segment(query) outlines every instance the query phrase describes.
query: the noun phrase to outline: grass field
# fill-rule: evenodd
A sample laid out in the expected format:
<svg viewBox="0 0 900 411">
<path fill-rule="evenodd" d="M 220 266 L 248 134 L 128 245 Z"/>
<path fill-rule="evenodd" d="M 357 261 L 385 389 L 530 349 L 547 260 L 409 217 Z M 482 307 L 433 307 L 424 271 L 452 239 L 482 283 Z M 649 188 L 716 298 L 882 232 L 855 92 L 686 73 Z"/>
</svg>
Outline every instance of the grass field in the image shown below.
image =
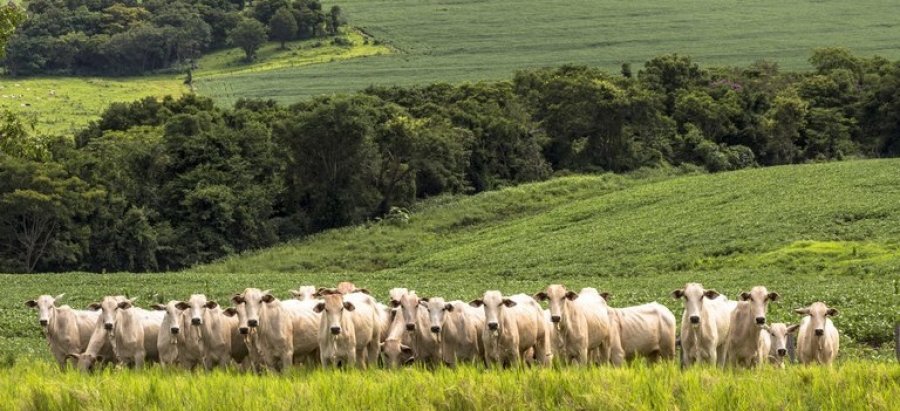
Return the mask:
<svg viewBox="0 0 900 411">
<path fill-rule="evenodd" d="M 355 410 L 395 410 L 401 407 L 416 410 L 494 409 L 499 410 L 578 409 L 765 410 L 793 409 L 826 410 L 895 410 L 900 392 L 900 365 L 857 362 L 832 369 L 799 367 L 735 372 L 698 368 L 682 371 L 672 364 L 649 367 L 637 366 L 626 369 L 595 368 L 567 369 L 483 370 L 467 367 L 429 371 L 415 368 L 397 371 L 296 371 L 286 376 L 258 376 L 217 371 L 211 374 L 172 372 L 155 369 L 142 372 L 118 371 L 89 376 L 73 372 L 62 374 L 45 363 L 23 364 L 0 373 L 0 400 L 2 408 L 43 410 L 198 409 L 254 409 Z"/>
<path fill-rule="evenodd" d="M 38 133 L 72 134 L 92 120 L 98 118 L 111 102 L 130 102 L 149 96 L 161 97 L 168 95 L 179 96 L 191 90 L 184 84 L 185 74 L 166 74 L 125 78 L 67 77 L 40 77 L 18 78 L 0 77 L 0 109 L 6 109 L 32 116 L 36 121 L 35 128 Z M 351 45 L 338 47 L 327 40 L 311 40 L 290 42 L 286 44 L 288 50 L 282 50 L 278 43 L 268 43 L 259 50 L 257 60 L 251 63 L 244 62 L 244 53 L 239 49 L 229 49 L 207 54 L 198 61 L 198 69 L 193 74 L 196 90 L 200 94 L 217 96 L 222 104 L 231 105 L 238 97 L 232 91 L 232 81 L 226 80 L 237 75 L 265 76 L 268 71 L 283 69 L 296 69 L 306 66 L 387 54 L 392 51 L 388 46 L 371 44 L 360 32 L 351 30 L 345 35 Z M 227 79 L 224 81 L 212 81 L 216 79 Z"/>
<path fill-rule="evenodd" d="M 566 63 L 587 64 L 618 72 L 622 63 L 630 62 L 635 70 L 651 57 L 672 52 L 689 55 L 703 65 L 746 65 L 760 59 L 776 60 L 783 69 L 808 70 L 807 59 L 815 47 L 842 46 L 866 56 L 877 54 L 893 59 L 900 57 L 900 47 L 895 40 L 900 36 L 900 3 L 889 0 L 834 1 L 638 0 L 564 0 L 550 3 L 538 0 L 348 0 L 339 2 L 352 24 L 399 49 L 399 53 L 367 59 L 312 66 L 299 70 L 278 70 L 261 76 L 249 75 L 211 80 L 207 88 L 218 89 L 215 83 L 228 82 L 233 95 L 273 98 L 288 103 L 307 96 L 360 89 L 372 85 L 399 85 L 509 78 L 514 70 L 532 67 L 558 66 Z"/>
<path fill-rule="evenodd" d="M 835 321 L 843 336 L 841 358 L 892 359 L 892 327 L 900 315 L 900 160 L 870 160 L 769 168 L 708 175 L 665 176 L 658 172 L 630 175 L 571 176 L 468 197 L 444 197 L 428 200 L 415 208 L 407 225 L 374 224 L 330 231 L 296 242 L 176 273 L 156 274 L 81 274 L 1 275 L 0 280 L 7 297 L 0 302 L 0 355 L 48 358 L 33 314 L 21 303 L 40 294 L 66 293 L 66 301 L 79 308 L 103 295 L 123 293 L 141 298 L 139 305 L 184 298 L 197 291 L 223 302 L 247 286 L 270 288 L 285 299 L 289 290 L 303 284 L 327 285 L 348 279 L 371 289 L 382 301 L 391 287 L 405 286 L 427 295 L 471 300 L 486 289 L 534 293 L 551 282 L 562 282 L 573 288 L 592 286 L 611 293 L 613 307 L 658 300 L 680 315 L 680 304 L 669 293 L 689 281 L 699 281 L 735 299 L 738 293 L 760 283 L 781 294 L 783 300 L 769 306 L 771 321 L 798 321 L 792 309 L 820 299 L 842 311 Z"/>
</svg>

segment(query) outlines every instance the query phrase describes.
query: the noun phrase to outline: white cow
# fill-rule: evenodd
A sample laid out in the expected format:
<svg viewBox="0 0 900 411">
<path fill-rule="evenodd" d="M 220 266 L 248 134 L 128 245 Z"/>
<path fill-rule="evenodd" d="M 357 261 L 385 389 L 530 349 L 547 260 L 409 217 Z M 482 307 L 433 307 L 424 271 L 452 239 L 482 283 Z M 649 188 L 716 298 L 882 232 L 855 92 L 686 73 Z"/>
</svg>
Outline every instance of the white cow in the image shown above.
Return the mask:
<svg viewBox="0 0 900 411">
<path fill-rule="evenodd" d="M 609 309 L 609 313 L 611 336 L 611 362 L 616 365 L 620 365 L 639 356 L 647 358 L 651 361 L 670 360 L 675 357 L 675 336 L 676 320 L 674 314 L 667 308 L 653 301 L 652 303 L 623 308 Z"/>
<path fill-rule="evenodd" d="M 437 337 L 440 349 L 440 356 L 445 364 L 455 366 L 457 362 L 474 362 L 483 358 L 483 345 L 482 336 L 484 328 L 484 311 L 473 307 L 459 300 L 449 302 L 445 302 L 443 298 L 434 297 L 429 299 L 423 299 L 419 302 L 427 309 L 429 320 L 429 331 Z"/>
<path fill-rule="evenodd" d="M 236 354 L 235 357 L 240 356 L 246 357 L 242 367 L 246 370 L 248 369 L 260 373 L 262 365 L 262 358 L 259 347 L 257 328 L 249 328 L 248 323 L 246 304 L 237 304 L 233 307 L 230 307 L 223 312 L 224 315 L 237 318 L 238 322 L 237 334 L 232 336 L 232 347 Z"/>
<path fill-rule="evenodd" d="M 303 363 L 310 366 L 315 365 L 319 359 L 318 351 L 319 327 L 321 315 L 314 309 L 321 300 L 315 299 L 308 300 L 288 300 L 282 301 L 282 306 L 285 311 L 289 313 L 292 322 L 293 342 L 294 351 L 293 352 L 295 363 Z"/>
<path fill-rule="evenodd" d="M 550 320 L 556 329 L 557 353 L 563 361 L 586 365 L 592 357 L 596 356 L 595 361 L 606 363 L 611 359 L 611 338 L 608 308 L 604 295 L 599 293 L 594 288 L 586 288 L 577 294 L 573 291 L 567 290 L 565 286 L 555 284 L 547 287 L 545 291 L 540 292 L 535 295 L 536 300 L 549 301 L 550 311 Z"/>
<path fill-rule="evenodd" d="M 250 330 L 258 330 L 258 349 L 263 364 L 281 371 L 289 370 L 293 362 L 294 349 L 293 336 L 293 321 L 291 313 L 282 307 L 282 302 L 268 291 L 262 291 L 256 288 L 247 288 L 240 294 L 233 296 L 232 301 L 236 304 L 245 304 L 247 319 L 247 325 Z"/>
<path fill-rule="evenodd" d="M 411 291 L 401 296 L 400 301 L 400 310 L 405 324 L 405 328 L 409 334 L 409 339 L 414 352 L 415 360 L 421 362 L 432 365 L 436 365 L 440 363 L 441 359 L 440 354 L 440 345 L 437 336 L 428 330 L 429 318 L 428 310 L 424 306 L 420 305 L 420 300 L 415 291 Z"/>
<path fill-rule="evenodd" d="M 530 296 L 523 294 L 518 294 L 506 298 L 498 291 L 492 290 L 486 292 L 482 298 L 474 300 L 469 304 L 473 307 L 483 307 L 485 315 L 485 327 L 483 332 L 484 352 L 485 362 L 499 364 L 505 366 L 520 364 L 527 358 L 526 352 L 533 350 L 534 359 L 539 363 L 546 365 L 549 360 L 549 350 L 543 311 L 536 301 Z"/>
<path fill-rule="evenodd" d="M 684 366 L 689 366 L 695 363 L 703 363 L 715 365 L 723 365 L 725 360 L 726 337 L 729 331 L 732 311 L 736 308 L 737 302 L 729 300 L 714 290 L 706 290 L 700 283 L 687 283 L 684 288 L 672 292 L 672 296 L 677 299 L 685 298 L 685 309 L 682 317 L 681 330 L 681 344 L 683 352 Z"/>
<path fill-rule="evenodd" d="M 760 343 L 769 345 L 769 349 L 762 361 L 765 361 L 779 368 L 785 368 L 784 360 L 787 353 L 787 341 L 788 335 L 797 331 L 799 324 L 789 325 L 782 323 L 775 323 L 765 326 L 762 332 L 764 334 L 763 338 L 768 341 Z"/>
<path fill-rule="evenodd" d="M 55 305 L 57 301 L 63 298 L 64 293 L 54 297 L 47 295 L 41 295 L 35 300 L 26 301 L 25 306 L 38 310 L 39 323 L 48 342 L 51 353 L 62 370 L 67 367 L 67 359 L 79 356 L 87 347 L 100 315 L 93 311 L 75 310 L 67 305 L 59 307 Z"/>
<path fill-rule="evenodd" d="M 306 285 L 300 287 L 296 290 L 290 290 L 291 293 L 294 298 L 301 301 L 314 300 L 317 290 L 314 285 Z"/>
<path fill-rule="evenodd" d="M 733 366 L 752 367 L 760 365 L 761 352 L 768 352 L 768 347 L 760 347 L 761 339 L 765 345 L 765 337 L 760 335 L 766 322 L 767 306 L 769 302 L 777 301 L 779 297 L 778 293 L 768 291 L 764 286 L 755 286 L 748 292 L 742 292 L 741 298 L 731 315 L 730 326 L 726 341 L 726 364 Z"/>
<path fill-rule="evenodd" d="M 217 302 L 208 300 L 204 294 L 193 294 L 187 302 L 179 303 L 178 307 L 183 307 L 190 319 L 190 327 L 199 330 L 202 341 L 204 366 L 208 370 L 215 366 L 225 367 L 231 364 L 233 351 L 232 346 L 232 337 L 238 327 L 238 319 L 224 314 Z"/>
<path fill-rule="evenodd" d="M 375 299 L 363 293 L 352 293 L 344 295 L 338 292 L 326 292 L 323 296 L 324 300 L 316 304 L 315 311 L 322 314 L 320 322 L 319 337 L 319 346 L 320 358 L 323 366 L 341 366 L 366 368 L 369 362 L 378 361 L 379 339 L 381 333 Z"/>
<path fill-rule="evenodd" d="M 184 323 L 185 313 L 177 307 L 178 301 L 172 300 L 165 305 L 155 304 L 151 306 L 154 310 L 163 311 L 164 315 L 158 335 L 157 346 L 160 362 L 164 366 L 168 366 L 179 364 L 179 359 L 180 351 L 183 351 L 184 339 L 182 332 Z"/>
<path fill-rule="evenodd" d="M 69 356 L 78 360 L 78 368 L 85 372 L 92 371 L 98 363 L 114 363 L 117 359 L 114 351 L 112 338 L 110 338 L 110 332 L 107 328 L 103 317 L 98 312 L 98 318 L 95 325 L 87 346 L 84 351 L 80 354 Z M 100 303 L 93 303 L 88 306 L 88 309 L 95 312 L 101 309 Z M 125 296 L 114 296 L 107 298 L 112 298 L 116 303 L 128 300 Z"/>
<path fill-rule="evenodd" d="M 797 355 L 800 362 L 805 365 L 813 363 L 831 365 L 837 356 L 839 349 L 839 333 L 830 318 L 838 315 L 838 310 L 828 307 L 824 302 L 816 302 L 808 307 L 794 310 L 798 314 L 803 315 L 799 328 L 797 350 Z"/>
<path fill-rule="evenodd" d="M 155 362 L 159 360 L 157 346 L 158 334 L 165 313 L 158 311 L 148 311 L 133 305 L 134 300 L 118 301 L 117 297 L 106 297 L 100 302 L 101 318 L 104 328 L 108 331 L 116 357 L 119 362 L 139 369 L 144 366 L 145 361 Z"/>
</svg>

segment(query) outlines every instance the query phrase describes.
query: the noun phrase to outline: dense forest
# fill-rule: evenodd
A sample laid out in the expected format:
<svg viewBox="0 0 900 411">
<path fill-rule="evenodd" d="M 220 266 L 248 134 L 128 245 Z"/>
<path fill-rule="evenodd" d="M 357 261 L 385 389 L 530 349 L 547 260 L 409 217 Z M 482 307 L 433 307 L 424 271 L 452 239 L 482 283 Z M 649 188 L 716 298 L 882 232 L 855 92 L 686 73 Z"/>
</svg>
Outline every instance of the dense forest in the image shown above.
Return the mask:
<svg viewBox="0 0 900 411">
<path fill-rule="evenodd" d="M 372 88 L 356 94 L 322 97 L 285 107 L 270 101 L 241 101 L 232 108 L 216 107 L 210 99 L 194 95 L 111 105 L 101 118 L 74 136 L 33 136 L 26 121 L 7 112 L 0 124 L 0 271 L 145 271 L 172 270 L 328 229 L 377 219 L 426 197 L 449 193 L 474 193 L 547 178 L 558 172 L 627 172 L 647 167 L 702 168 L 712 172 L 759 166 L 900 155 L 900 62 L 854 56 L 845 49 L 818 49 L 812 55 L 810 73 L 780 72 L 773 62 L 759 62 L 744 68 L 702 68 L 686 56 L 664 55 L 650 60 L 635 73 L 628 65 L 614 75 L 590 67 L 568 66 L 517 72 L 510 81 L 455 85 L 439 84 L 407 88 Z"/>
<path fill-rule="evenodd" d="M 248 59 L 268 39 L 284 42 L 292 40 L 336 35 L 344 20 L 340 7 L 334 6 L 326 12 L 318 0 L 256 0 L 251 7 L 242 0 L 32 0 L 27 2 L 27 19 L 19 25 L 7 45 L 3 63 L 9 74 L 16 76 L 47 74 L 137 75 L 163 69 L 189 67 L 205 52 L 230 46 L 240 47 L 246 51 Z"/>
</svg>

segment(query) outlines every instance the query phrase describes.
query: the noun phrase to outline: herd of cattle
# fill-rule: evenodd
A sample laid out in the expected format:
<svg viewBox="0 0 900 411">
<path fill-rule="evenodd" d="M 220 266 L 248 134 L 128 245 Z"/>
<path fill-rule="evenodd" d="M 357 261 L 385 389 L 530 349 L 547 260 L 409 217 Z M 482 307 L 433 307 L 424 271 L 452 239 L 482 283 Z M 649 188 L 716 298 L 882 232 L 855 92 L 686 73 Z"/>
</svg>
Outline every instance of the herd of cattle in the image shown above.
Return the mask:
<svg viewBox="0 0 900 411">
<path fill-rule="evenodd" d="M 482 298 L 468 302 L 418 297 L 416 292 L 401 288 L 391 289 L 389 305 L 380 304 L 365 290 L 345 281 L 334 288 L 301 287 L 291 291 L 293 298 L 279 301 L 271 292 L 249 287 L 231 299 L 232 306 L 226 308 L 198 293 L 186 300 L 152 305 L 150 310 L 141 309 L 124 296 L 108 296 L 80 311 L 55 304 L 62 296 L 43 295 L 24 304 L 39 311 L 39 321 L 54 357 L 64 370 L 70 361 L 86 372 L 102 364 L 120 364 L 141 367 L 148 361 L 191 369 L 233 365 L 258 372 L 264 369 L 284 370 L 296 364 L 366 368 L 380 363 L 388 369 L 415 362 L 433 365 L 466 362 L 509 365 L 528 363 L 622 364 L 638 356 L 654 361 L 674 359 L 676 351 L 676 318 L 670 310 L 657 302 L 625 308 L 611 308 L 607 303 L 609 295 L 587 287 L 576 293 L 561 285 L 551 285 L 533 296 L 522 294 L 504 296 L 498 291 L 486 291 Z M 733 301 L 697 283 L 689 283 L 671 295 L 684 301 L 680 338 L 684 366 L 697 363 L 751 367 L 769 363 L 783 368 L 788 334 L 797 332 L 797 355 L 801 363 L 831 364 L 838 352 L 838 331 L 829 318 L 838 312 L 820 302 L 794 311 L 803 316 L 799 325 L 766 322 L 767 303 L 780 297 L 760 285 L 740 295 L 740 301 Z M 549 309 L 542 309 L 538 301 L 549 301 Z"/>
</svg>

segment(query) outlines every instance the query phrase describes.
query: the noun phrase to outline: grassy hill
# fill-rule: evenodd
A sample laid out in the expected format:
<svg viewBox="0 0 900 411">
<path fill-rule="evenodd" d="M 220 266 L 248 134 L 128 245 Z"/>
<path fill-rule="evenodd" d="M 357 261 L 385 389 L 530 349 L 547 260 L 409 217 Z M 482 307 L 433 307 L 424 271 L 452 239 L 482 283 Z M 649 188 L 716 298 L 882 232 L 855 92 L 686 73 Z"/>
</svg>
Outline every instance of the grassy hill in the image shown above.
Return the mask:
<svg viewBox="0 0 900 411">
<path fill-rule="evenodd" d="M 421 295 L 442 295 L 450 298 L 473 299 L 486 289 L 533 293 L 552 282 L 562 282 L 573 288 L 592 286 L 612 293 L 611 305 L 620 306 L 658 300 L 680 314 L 680 304 L 668 294 L 688 281 L 699 281 L 731 297 L 760 283 L 781 294 L 783 300 L 770 306 L 773 321 L 798 321 L 792 309 L 820 299 L 842 311 L 835 321 L 844 336 L 843 354 L 849 357 L 876 357 L 889 355 L 892 325 L 900 316 L 900 169 L 900 160 L 870 160 L 746 170 L 731 173 L 664 176 L 655 172 L 631 175 L 572 176 L 466 197 L 444 197 L 428 200 L 413 209 L 408 224 L 384 222 L 326 232 L 300 241 L 228 259 L 179 273 L 131 274 L 1 275 L 0 280 L 7 294 L 0 307 L 0 351 L 45 355 L 33 314 L 21 302 L 43 293 L 67 293 L 66 301 L 80 307 L 104 294 L 121 293 L 140 297 L 141 305 L 182 298 L 199 291 L 223 302 L 246 286 L 269 288 L 286 299 L 289 290 L 303 284 L 329 285 L 346 278 L 370 289 L 382 300 L 390 287 L 403 286 L 418 290 Z"/>
<path fill-rule="evenodd" d="M 889 0 L 829 1 L 602 0 L 570 0 L 551 2 L 536 0 L 456 0 L 452 1 L 414 0 L 348 0 L 339 2 L 352 24 L 398 49 L 400 53 L 374 58 L 313 66 L 300 70 L 282 70 L 265 73 L 266 82 L 251 74 L 231 79 L 210 79 L 208 88 L 217 88 L 214 84 L 229 81 L 235 95 L 272 98 L 291 102 L 305 96 L 355 90 L 371 85 L 413 84 L 508 78 L 514 70 L 532 67 L 556 66 L 567 63 L 586 64 L 618 72 L 622 63 L 630 62 L 635 70 L 652 56 L 674 52 L 690 55 L 703 65 L 746 65 L 760 59 L 774 60 L 784 69 L 805 70 L 812 48 L 831 46 L 848 47 L 861 56 L 877 54 L 894 59 L 900 56 L 896 38 L 900 37 L 900 25 L 895 21 L 900 12 L 900 4 Z"/>
</svg>

